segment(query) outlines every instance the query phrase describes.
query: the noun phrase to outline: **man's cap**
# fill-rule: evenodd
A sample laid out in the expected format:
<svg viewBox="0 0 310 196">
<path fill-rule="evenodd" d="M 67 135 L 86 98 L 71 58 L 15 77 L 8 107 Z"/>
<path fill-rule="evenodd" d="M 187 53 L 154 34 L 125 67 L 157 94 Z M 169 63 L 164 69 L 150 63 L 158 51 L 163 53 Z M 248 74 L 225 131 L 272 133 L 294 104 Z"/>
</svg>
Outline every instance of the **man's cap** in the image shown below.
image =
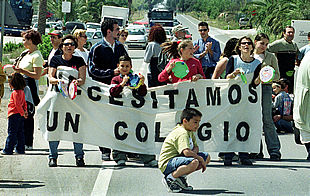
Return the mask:
<svg viewBox="0 0 310 196">
<path fill-rule="evenodd" d="M 183 31 L 189 28 L 185 27 L 181 26 L 183 25 L 178 25 L 174 27 L 173 26 L 172 33 L 174 34 L 179 31 Z"/>
<path fill-rule="evenodd" d="M 62 38 L 63 36 L 62 32 L 59 30 L 54 30 L 50 33 L 47 34 L 50 35 L 54 35 L 59 37 Z"/>
</svg>

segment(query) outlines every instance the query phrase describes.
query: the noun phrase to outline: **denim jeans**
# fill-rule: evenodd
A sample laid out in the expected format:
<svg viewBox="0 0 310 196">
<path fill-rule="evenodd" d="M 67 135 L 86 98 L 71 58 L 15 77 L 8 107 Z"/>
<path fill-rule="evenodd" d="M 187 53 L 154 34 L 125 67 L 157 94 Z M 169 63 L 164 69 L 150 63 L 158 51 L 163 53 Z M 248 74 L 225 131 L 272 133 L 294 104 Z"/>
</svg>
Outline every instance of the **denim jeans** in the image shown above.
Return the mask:
<svg viewBox="0 0 310 196">
<path fill-rule="evenodd" d="M 58 151 L 59 141 L 49 141 L 49 148 L 50 152 L 49 154 L 49 158 L 53 158 L 57 159 L 58 157 Z M 77 143 L 73 142 L 74 149 L 74 153 L 76 158 L 82 158 L 84 157 L 83 144 L 81 143 Z"/>
<path fill-rule="evenodd" d="M 270 156 L 271 155 L 275 155 L 281 157 L 280 148 L 280 143 L 272 118 L 272 88 L 271 84 L 263 84 L 262 87 L 262 109 L 263 125 L 263 129 L 265 137 L 265 141 L 267 146 L 267 150 Z"/>
<path fill-rule="evenodd" d="M 289 121 L 283 120 L 285 119 L 282 119 L 278 120 L 276 123 L 275 121 L 275 126 L 276 126 L 278 130 L 284 131 L 288 133 L 293 133 L 292 123 Z"/>
<path fill-rule="evenodd" d="M 25 147 L 24 128 L 24 117 L 17 113 L 18 114 L 14 114 L 8 117 L 8 136 L 6 140 L 5 148 L 2 150 L 7 154 L 13 154 L 13 151 L 16 144 L 16 152 L 21 154 L 25 153 Z"/>
</svg>

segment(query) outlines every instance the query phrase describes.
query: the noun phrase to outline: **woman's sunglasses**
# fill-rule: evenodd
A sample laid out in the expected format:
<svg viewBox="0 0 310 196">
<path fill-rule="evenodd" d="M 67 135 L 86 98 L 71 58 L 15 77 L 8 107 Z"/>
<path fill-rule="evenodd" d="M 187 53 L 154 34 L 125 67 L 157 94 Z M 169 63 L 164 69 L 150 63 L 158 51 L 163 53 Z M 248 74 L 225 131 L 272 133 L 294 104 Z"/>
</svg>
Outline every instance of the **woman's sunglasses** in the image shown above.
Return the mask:
<svg viewBox="0 0 310 196">
<path fill-rule="evenodd" d="M 75 46 L 75 43 L 65 43 L 62 45 L 67 46 Z"/>
<path fill-rule="evenodd" d="M 120 36 L 124 37 L 128 37 L 127 33 L 126 35 L 124 34 L 123 34 Z"/>
</svg>

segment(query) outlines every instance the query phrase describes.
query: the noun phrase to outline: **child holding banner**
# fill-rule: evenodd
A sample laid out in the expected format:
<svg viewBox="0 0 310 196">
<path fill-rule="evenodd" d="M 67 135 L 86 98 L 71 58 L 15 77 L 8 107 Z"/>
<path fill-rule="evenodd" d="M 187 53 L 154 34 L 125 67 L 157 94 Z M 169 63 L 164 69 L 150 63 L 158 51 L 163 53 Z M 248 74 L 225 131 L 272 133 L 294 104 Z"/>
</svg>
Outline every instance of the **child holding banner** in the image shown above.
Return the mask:
<svg viewBox="0 0 310 196">
<path fill-rule="evenodd" d="M 110 95 L 114 97 L 118 97 L 123 90 L 124 87 L 127 86 L 133 88 L 133 91 L 137 91 L 138 95 L 143 96 L 147 95 L 147 90 L 146 86 L 144 83 L 145 79 L 143 75 L 139 74 L 139 78 L 134 78 L 134 76 L 131 72 L 132 66 L 132 62 L 130 57 L 126 55 L 125 56 L 121 56 L 119 59 L 118 70 L 119 68 L 120 75 L 113 77 L 111 81 Z M 126 153 L 121 151 L 115 150 L 113 150 L 112 155 L 115 162 L 120 166 L 124 166 L 127 159 L 126 154 Z M 144 163 L 145 166 L 153 167 L 157 167 L 158 163 L 155 159 L 155 155 L 151 155 L 141 154 L 139 155 Z M 133 79 L 136 80 L 136 84 L 131 81 L 129 81 Z"/>
<path fill-rule="evenodd" d="M 210 155 L 205 152 L 199 152 L 199 147 L 198 147 L 194 133 L 199 128 L 199 124 L 202 116 L 201 112 L 195 109 L 191 108 L 187 108 L 182 111 L 180 121 L 173 131 L 169 133 L 164 142 L 162 146 L 159 158 L 159 168 L 164 175 L 163 182 L 169 192 L 179 192 L 183 190 L 193 190 L 193 187 L 188 185 L 186 181 L 186 175 L 190 174 L 201 169 L 203 173 L 206 169 L 206 165 L 210 162 Z"/>
<path fill-rule="evenodd" d="M 28 117 L 27 108 L 27 102 L 26 104 L 24 89 L 26 85 L 25 81 L 22 75 L 18 73 L 14 73 L 9 81 L 10 88 L 14 89 L 11 95 L 10 100 L 8 106 L 8 136 L 6 140 L 5 148 L 1 154 L 6 155 L 12 155 L 16 144 L 16 148 L 15 150 L 17 154 L 25 154 L 25 147 L 24 124 L 24 119 Z"/>
<path fill-rule="evenodd" d="M 163 71 L 159 74 L 158 79 L 161 82 L 176 83 L 187 80 L 196 81 L 200 79 L 204 79 L 206 78 L 203 71 L 200 61 L 193 57 L 194 51 L 194 49 L 192 41 L 188 40 L 183 40 L 185 41 L 172 42 L 164 43 L 162 47 L 163 47 L 163 52 L 168 54 L 169 58 L 172 58 Z M 182 61 L 181 62 L 187 66 L 186 74 L 183 74 L 186 76 L 180 77 L 176 75 L 179 75 L 178 71 L 174 71 L 175 66 L 176 67 L 176 63 Z M 177 66 L 181 66 L 182 65 L 177 65 Z M 182 71 L 181 69 L 178 70 Z"/>
</svg>

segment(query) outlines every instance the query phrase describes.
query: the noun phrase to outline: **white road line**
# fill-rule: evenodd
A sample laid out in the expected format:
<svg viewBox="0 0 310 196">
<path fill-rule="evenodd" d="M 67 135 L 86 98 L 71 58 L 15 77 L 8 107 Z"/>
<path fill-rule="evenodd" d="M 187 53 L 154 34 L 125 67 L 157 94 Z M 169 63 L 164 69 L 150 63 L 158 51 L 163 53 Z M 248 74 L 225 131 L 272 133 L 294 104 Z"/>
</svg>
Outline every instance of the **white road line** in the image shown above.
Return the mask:
<svg viewBox="0 0 310 196">
<path fill-rule="evenodd" d="M 99 172 L 94 186 L 92 191 L 91 196 L 103 196 L 107 195 L 108 190 L 110 182 L 114 168 L 115 167 L 111 167 L 117 164 L 113 161 L 108 161 L 110 162 L 103 162 L 102 168 Z M 105 167 L 106 165 L 110 167 Z"/>
</svg>

